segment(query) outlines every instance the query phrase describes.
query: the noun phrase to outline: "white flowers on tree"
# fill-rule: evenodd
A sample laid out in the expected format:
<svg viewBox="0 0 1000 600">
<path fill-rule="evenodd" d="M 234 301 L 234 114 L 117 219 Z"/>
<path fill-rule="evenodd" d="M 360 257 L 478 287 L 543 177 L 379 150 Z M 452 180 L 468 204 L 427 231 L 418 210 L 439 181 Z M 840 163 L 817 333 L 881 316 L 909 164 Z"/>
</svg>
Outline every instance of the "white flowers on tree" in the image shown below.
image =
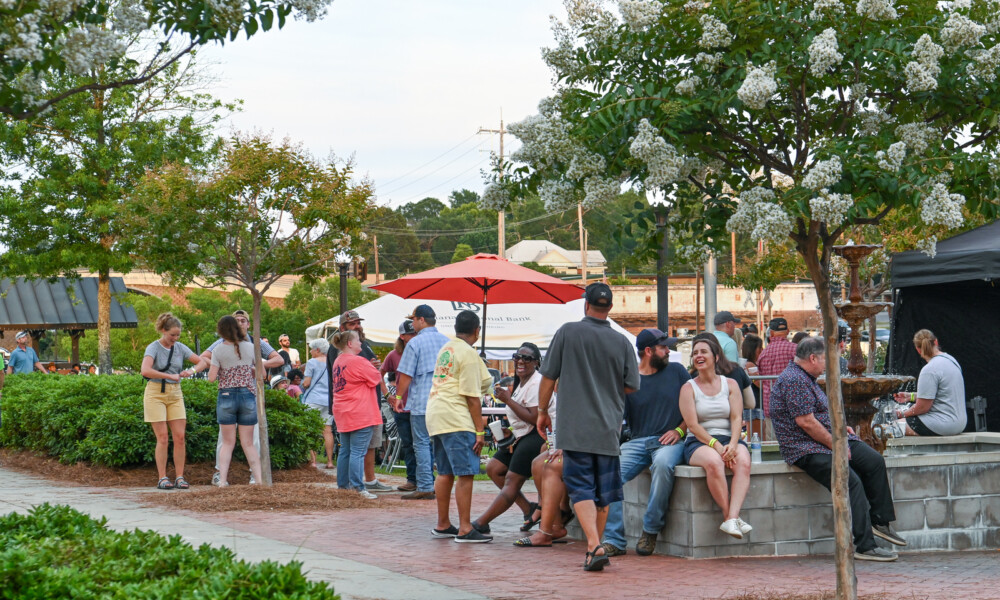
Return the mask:
<svg viewBox="0 0 1000 600">
<path fill-rule="evenodd" d="M 936 257 L 936 244 L 938 240 L 936 235 L 931 235 L 931 236 L 923 238 L 917 241 L 916 245 L 916 249 L 921 251 L 931 258 Z"/>
<path fill-rule="evenodd" d="M 986 34 L 986 27 L 958 13 L 952 12 L 940 32 L 940 39 L 949 52 L 954 52 L 963 47 L 971 47 L 978 44 L 982 36 Z"/>
<path fill-rule="evenodd" d="M 853 206 L 853 198 L 848 194 L 830 193 L 826 188 L 819 190 L 819 195 L 810 199 L 810 215 L 813 220 L 823 222 L 834 228 L 840 226 L 844 221 L 850 208 Z"/>
<path fill-rule="evenodd" d="M 756 67 L 748 64 L 747 71 L 747 76 L 743 83 L 737 91 L 738 98 L 750 108 L 758 110 L 764 109 L 767 103 L 777 90 L 777 84 L 774 78 L 776 71 L 776 64 L 774 60 L 761 67 Z"/>
<path fill-rule="evenodd" d="M 962 208 L 965 204 L 966 200 L 964 196 L 959 194 L 950 193 L 944 183 L 934 183 L 931 187 L 929 192 L 924 195 L 921 201 L 921 220 L 928 225 L 941 225 L 950 229 L 961 226 L 964 222 Z"/>
<path fill-rule="evenodd" d="M 894 20 L 898 18 L 898 14 L 894 6 L 892 0 L 858 0 L 856 8 L 857 14 L 875 21 L 883 21 Z"/>
<path fill-rule="evenodd" d="M 647 119 L 642 119 L 637 128 L 637 132 L 630 144 L 629 149 L 631 156 L 647 164 L 647 176 L 644 182 L 647 189 L 654 190 L 665 188 L 681 177 L 682 170 L 685 165 L 685 158 L 680 156 L 675 147 L 667 143 Z"/>
<path fill-rule="evenodd" d="M 915 60 L 908 63 L 904 70 L 907 77 L 907 88 L 912 92 L 918 92 L 929 91 L 937 88 L 937 78 L 941 70 L 938 62 L 944 53 L 943 48 L 933 42 L 929 35 L 923 34 L 914 46 L 912 55 Z"/>
<path fill-rule="evenodd" d="M 843 15 L 845 11 L 843 3 L 839 0 L 815 0 L 813 8 L 809 15 L 810 20 L 819 20 L 828 15 L 832 16 Z"/>
<path fill-rule="evenodd" d="M 880 168 L 888 171 L 895 172 L 900 169 L 906 156 L 907 150 L 907 144 L 901 141 L 891 144 L 887 152 L 881 151 L 876 152 L 875 157 Z"/>
<path fill-rule="evenodd" d="M 702 83 L 702 81 L 700 77 L 696 75 L 689 77 L 682 80 L 675 86 L 675 90 L 678 94 L 686 96 L 691 96 L 695 94 Z"/>
<path fill-rule="evenodd" d="M 722 61 L 724 56 L 722 53 L 717 53 L 711 54 L 700 52 L 695 56 L 694 63 L 709 71 L 714 71 Z"/>
<path fill-rule="evenodd" d="M 842 175 L 842 165 L 841 160 L 838 156 L 834 156 L 826 161 L 817 161 L 802 180 L 801 186 L 816 191 L 831 187 L 841 179 Z"/>
<path fill-rule="evenodd" d="M 896 136 L 917 154 L 924 154 L 933 143 L 940 137 L 937 131 L 929 125 L 922 123 L 906 123 L 898 126 L 895 131 Z"/>
<path fill-rule="evenodd" d="M 838 47 L 835 29 L 828 28 L 818 35 L 814 37 L 809 46 L 808 51 L 810 63 L 810 72 L 815 77 L 821 77 L 832 67 L 840 63 L 843 59 L 843 55 L 838 52 Z"/>
<path fill-rule="evenodd" d="M 619 0 L 619 8 L 623 20 L 627 26 L 634 30 L 641 31 L 657 23 L 661 13 L 662 5 L 658 0 Z"/>
<path fill-rule="evenodd" d="M 968 51 L 975 61 L 967 66 L 967 71 L 971 76 L 979 78 L 987 82 L 992 82 L 996 80 L 998 68 L 1000 70 L 1000 43 L 987 50 L 977 49 Z"/>
<path fill-rule="evenodd" d="M 792 219 L 784 209 L 775 202 L 776 198 L 774 191 L 770 189 L 758 186 L 745 191 L 740 195 L 736 210 L 727 222 L 727 229 L 736 233 L 749 234 L 753 240 L 762 240 L 779 242 L 786 240 L 793 227 Z"/>
<path fill-rule="evenodd" d="M 734 38 L 725 24 L 715 17 L 711 15 L 705 14 L 700 17 L 699 21 L 703 28 L 703 32 L 699 41 L 699 46 L 706 49 L 711 49 L 721 47 L 727 47 L 733 42 Z"/>
</svg>

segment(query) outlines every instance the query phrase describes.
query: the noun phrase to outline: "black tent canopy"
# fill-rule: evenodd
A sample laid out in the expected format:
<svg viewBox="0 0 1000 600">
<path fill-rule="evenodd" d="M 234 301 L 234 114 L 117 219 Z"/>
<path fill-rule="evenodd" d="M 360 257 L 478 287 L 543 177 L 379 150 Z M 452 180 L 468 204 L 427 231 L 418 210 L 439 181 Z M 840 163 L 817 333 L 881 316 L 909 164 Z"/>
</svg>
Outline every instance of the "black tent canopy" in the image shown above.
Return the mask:
<svg viewBox="0 0 1000 600">
<path fill-rule="evenodd" d="M 888 370 L 893 373 L 917 376 L 924 363 L 913 346 L 912 338 L 919 329 L 929 329 L 937 336 L 941 349 L 954 357 L 963 369 L 967 400 L 980 395 L 987 399 L 987 429 L 1000 432 L 1000 387 L 995 373 L 1000 363 L 1000 343 L 995 335 L 1000 326 L 1000 220 L 939 242 L 936 256 L 932 258 L 919 251 L 900 252 L 892 257 L 891 278 L 894 294 L 892 337 L 887 360 Z M 970 414 L 968 431 L 974 427 L 974 420 Z"/>
</svg>

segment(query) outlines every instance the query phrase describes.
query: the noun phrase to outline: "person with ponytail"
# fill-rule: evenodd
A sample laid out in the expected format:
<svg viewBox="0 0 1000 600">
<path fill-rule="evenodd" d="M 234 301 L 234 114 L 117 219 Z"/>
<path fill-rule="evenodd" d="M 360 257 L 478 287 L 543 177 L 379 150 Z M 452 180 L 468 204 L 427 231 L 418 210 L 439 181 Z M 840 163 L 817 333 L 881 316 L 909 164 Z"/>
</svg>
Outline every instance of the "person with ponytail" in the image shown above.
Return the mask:
<svg viewBox="0 0 1000 600">
<path fill-rule="evenodd" d="M 962 369 L 955 358 L 940 350 L 938 339 L 930 330 L 923 329 L 915 333 L 913 342 L 919 355 L 928 363 L 920 370 L 916 393 L 902 392 L 896 394 L 897 403 L 915 403 L 907 409 L 897 411 L 897 418 L 905 420 L 906 436 L 939 436 L 960 434 L 966 428 L 967 420 L 965 390 Z"/>
<path fill-rule="evenodd" d="M 147 346 L 141 365 L 140 373 L 147 381 L 144 393 L 144 420 L 150 424 L 156 437 L 155 458 L 159 479 L 156 487 L 160 489 L 186 489 L 190 487 L 184 476 L 186 453 L 185 440 L 186 414 L 180 380 L 204 369 L 200 357 L 179 340 L 183 323 L 171 313 L 163 313 L 157 318 L 155 326 L 161 337 Z M 172 483 L 166 474 L 167 455 L 170 434 L 174 442 L 173 456 L 176 478 Z M 185 359 L 196 366 L 187 369 L 183 368 Z"/>
</svg>

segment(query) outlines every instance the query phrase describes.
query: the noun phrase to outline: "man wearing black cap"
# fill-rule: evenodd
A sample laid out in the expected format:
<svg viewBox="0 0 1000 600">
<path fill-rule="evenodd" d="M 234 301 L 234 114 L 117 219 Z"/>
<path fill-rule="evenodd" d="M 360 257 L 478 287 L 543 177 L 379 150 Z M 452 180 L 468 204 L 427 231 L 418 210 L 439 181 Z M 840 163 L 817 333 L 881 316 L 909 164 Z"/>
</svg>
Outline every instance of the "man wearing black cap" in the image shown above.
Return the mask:
<svg viewBox="0 0 1000 600">
<path fill-rule="evenodd" d="M 637 553 L 644 556 L 653 553 L 658 533 L 665 525 L 666 515 L 673 484 L 675 467 L 683 461 L 683 439 L 687 431 L 679 409 L 679 392 L 684 383 L 690 379 L 690 375 L 680 363 L 669 362 L 670 345 L 676 344 L 677 339 L 669 337 L 657 328 L 641 330 L 635 341 L 640 355 L 639 370 L 641 383 L 638 391 L 626 395 L 624 413 L 625 422 L 632 432 L 632 439 L 621 446 L 621 476 L 624 483 L 632 480 L 647 468 L 651 469 L 651 481 L 647 509 L 643 519 L 643 530 L 636 546 Z M 615 502 L 610 506 L 604 538 L 604 548 L 609 556 L 626 554 L 626 546 L 622 502 Z"/>
<path fill-rule="evenodd" d="M 735 364 L 738 364 L 739 354 L 739 350 L 733 336 L 737 324 L 741 323 L 741 320 L 728 311 L 720 311 L 715 315 L 714 320 L 715 329 L 714 334 L 718 340 L 727 359 Z"/>
<path fill-rule="evenodd" d="M 609 504 L 623 500 L 618 438 L 624 410 L 625 394 L 639 390 L 640 381 L 636 355 L 626 338 L 612 329 L 607 319 L 612 306 L 612 291 L 605 283 L 597 282 L 588 285 L 585 292 L 585 316 L 581 321 L 563 324 L 554 336 L 541 370 L 537 427 L 539 432 L 547 432 L 551 425 L 548 408 L 557 379 L 560 386 L 557 410 L 558 433 L 556 447 L 562 451 L 564 481 L 566 490 L 587 540 L 588 550 L 584 565 L 586 571 L 600 571 L 610 562 L 600 540 L 606 523 Z"/>
</svg>

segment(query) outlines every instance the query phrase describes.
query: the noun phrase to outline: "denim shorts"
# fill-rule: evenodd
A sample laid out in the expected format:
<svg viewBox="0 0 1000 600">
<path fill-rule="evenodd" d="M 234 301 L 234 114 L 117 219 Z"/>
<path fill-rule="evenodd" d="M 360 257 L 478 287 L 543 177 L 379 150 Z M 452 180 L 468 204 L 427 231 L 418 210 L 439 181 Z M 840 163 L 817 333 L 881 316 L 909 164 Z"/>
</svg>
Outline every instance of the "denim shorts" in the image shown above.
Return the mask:
<svg viewBox="0 0 1000 600">
<path fill-rule="evenodd" d="M 690 460 L 694 452 L 699 448 L 707 445 L 700 441 L 693 435 L 689 434 L 685 440 L 684 447 L 684 462 L 690 464 Z M 716 435 L 717 444 L 728 445 L 731 440 L 731 436 L 725 435 Z M 748 448 L 747 443 L 741 438 L 738 443 Z"/>
<path fill-rule="evenodd" d="M 431 437 L 437 467 L 439 475 L 468 476 L 480 474 L 480 458 L 472 449 L 476 441 L 476 436 L 473 432 L 459 431 L 436 435 Z"/>
<path fill-rule="evenodd" d="M 217 420 L 220 425 L 232 425 L 251 426 L 256 425 L 258 421 L 257 416 L 255 394 L 246 388 L 219 388 L 217 400 Z"/>
<path fill-rule="evenodd" d="M 624 499 L 619 456 L 602 455 L 584 452 L 563 450 L 563 478 L 567 493 L 572 504 L 583 501 L 594 501 L 597 507 L 603 507 Z"/>
</svg>

